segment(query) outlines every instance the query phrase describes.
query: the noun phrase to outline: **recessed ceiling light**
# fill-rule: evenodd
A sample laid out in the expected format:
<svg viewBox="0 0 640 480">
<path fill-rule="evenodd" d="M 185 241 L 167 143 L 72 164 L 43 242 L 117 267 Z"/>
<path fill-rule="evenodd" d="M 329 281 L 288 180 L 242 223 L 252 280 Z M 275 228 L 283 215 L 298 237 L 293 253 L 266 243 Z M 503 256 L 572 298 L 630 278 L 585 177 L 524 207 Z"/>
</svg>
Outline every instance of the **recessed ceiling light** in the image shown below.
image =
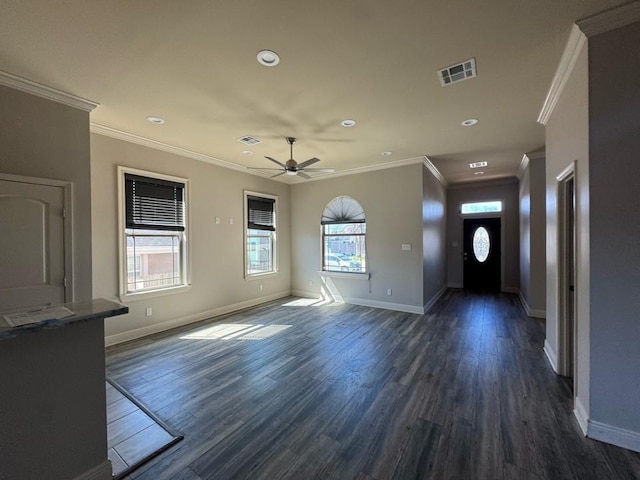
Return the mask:
<svg viewBox="0 0 640 480">
<path fill-rule="evenodd" d="M 347 128 L 355 126 L 356 122 L 355 120 L 350 119 L 346 119 L 341 122 L 342 127 L 347 127 Z"/>
<path fill-rule="evenodd" d="M 241 153 L 244 155 L 252 155 L 253 153 L 252 151 L 248 150 L 243 150 Z"/>
<path fill-rule="evenodd" d="M 392 152 L 390 151 L 385 151 L 381 152 L 381 155 L 384 156 L 388 156 L 392 155 Z"/>
<path fill-rule="evenodd" d="M 475 172 L 474 175 L 482 175 L 486 172 L 482 171 L 477 171 L 479 172 Z"/>
<path fill-rule="evenodd" d="M 476 125 L 479 121 L 478 119 L 472 118 L 470 119 L 468 119 L 461 122 L 461 125 L 467 127 Z"/>
<path fill-rule="evenodd" d="M 479 162 L 471 163 L 469 164 L 470 168 L 478 168 L 485 167 L 489 164 L 485 161 L 483 161 Z"/>
<path fill-rule="evenodd" d="M 257 53 L 257 60 L 261 65 L 270 67 L 278 65 L 280 61 L 279 55 L 275 52 L 271 50 L 262 50 Z"/>
<path fill-rule="evenodd" d="M 157 125 L 161 125 L 165 123 L 165 120 L 159 117 L 155 116 L 149 116 L 145 118 L 149 121 L 149 122 Z"/>
</svg>

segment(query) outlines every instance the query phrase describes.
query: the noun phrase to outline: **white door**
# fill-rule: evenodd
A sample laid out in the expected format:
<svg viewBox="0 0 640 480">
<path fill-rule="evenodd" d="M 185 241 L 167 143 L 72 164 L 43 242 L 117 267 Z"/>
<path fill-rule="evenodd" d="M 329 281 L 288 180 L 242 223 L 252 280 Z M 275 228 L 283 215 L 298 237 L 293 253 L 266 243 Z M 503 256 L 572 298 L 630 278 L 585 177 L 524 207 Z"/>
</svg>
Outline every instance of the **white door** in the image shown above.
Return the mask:
<svg viewBox="0 0 640 480">
<path fill-rule="evenodd" d="M 64 303 L 65 298 L 64 278 L 65 274 L 64 229 L 63 211 L 64 207 L 64 191 L 62 187 L 0 179 L 0 312 L 20 308 Z"/>
</svg>

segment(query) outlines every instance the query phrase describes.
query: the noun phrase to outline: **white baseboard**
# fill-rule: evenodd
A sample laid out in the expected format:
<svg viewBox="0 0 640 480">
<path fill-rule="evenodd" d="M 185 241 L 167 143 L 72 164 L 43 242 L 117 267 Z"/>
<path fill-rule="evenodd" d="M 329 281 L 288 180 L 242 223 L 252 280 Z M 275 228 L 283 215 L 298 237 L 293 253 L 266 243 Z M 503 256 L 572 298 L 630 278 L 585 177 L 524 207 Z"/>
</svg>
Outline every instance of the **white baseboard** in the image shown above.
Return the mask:
<svg viewBox="0 0 640 480">
<path fill-rule="evenodd" d="M 575 397 L 575 407 L 573 411 L 575 416 L 582 431 L 585 436 L 587 435 L 589 421 L 588 414 L 586 410 L 579 397 Z"/>
<path fill-rule="evenodd" d="M 302 298 L 321 299 L 322 295 L 317 293 L 304 291 L 302 290 L 292 290 L 291 293 L 292 296 L 300 297 Z"/>
<path fill-rule="evenodd" d="M 447 286 L 443 286 L 423 307 L 423 313 L 427 313 L 430 309 L 438 300 L 444 293 L 447 289 Z"/>
<path fill-rule="evenodd" d="M 546 310 L 531 309 L 523 295 L 522 292 L 519 292 L 519 297 L 527 315 L 531 317 L 546 319 Z"/>
<path fill-rule="evenodd" d="M 423 312 L 421 307 L 417 306 L 372 300 L 353 297 L 342 297 L 331 299 L 331 300 L 337 303 L 343 303 L 376 308 L 413 313 L 422 314 Z M 308 292 L 300 290 L 292 290 L 290 295 L 306 298 L 324 298 L 323 296 L 316 293 Z M 442 292 L 437 293 L 439 297 L 446 288 L 443 288 Z M 435 297 L 434 302 L 438 299 Z"/>
<path fill-rule="evenodd" d="M 113 476 L 112 471 L 112 465 L 109 459 L 104 461 L 104 462 L 88 471 L 74 478 L 74 480 L 112 480 Z"/>
<path fill-rule="evenodd" d="M 558 373 L 557 362 L 557 357 L 555 352 L 551 346 L 545 338 L 544 347 L 543 349 L 550 364 L 552 368 L 555 373 Z"/>
<path fill-rule="evenodd" d="M 357 305 L 384 309 L 405 312 L 410 313 L 423 314 L 423 307 L 389 302 L 385 302 L 365 299 L 359 298 L 345 297 L 344 302 L 349 304 L 353 304 Z"/>
<path fill-rule="evenodd" d="M 205 311 L 168 321 L 155 324 L 105 337 L 105 345 L 110 346 L 139 338 L 174 328 L 180 326 L 223 315 L 271 301 L 286 297 L 291 295 L 290 291 L 281 292 L 255 298 L 234 304 L 228 305 Z"/>
<path fill-rule="evenodd" d="M 587 436 L 590 438 L 631 450 L 636 452 L 640 452 L 640 433 L 613 426 L 592 420 L 588 420 Z"/>
<path fill-rule="evenodd" d="M 447 284 L 448 288 L 453 288 L 460 289 L 464 288 L 463 284 L 451 283 Z"/>
</svg>

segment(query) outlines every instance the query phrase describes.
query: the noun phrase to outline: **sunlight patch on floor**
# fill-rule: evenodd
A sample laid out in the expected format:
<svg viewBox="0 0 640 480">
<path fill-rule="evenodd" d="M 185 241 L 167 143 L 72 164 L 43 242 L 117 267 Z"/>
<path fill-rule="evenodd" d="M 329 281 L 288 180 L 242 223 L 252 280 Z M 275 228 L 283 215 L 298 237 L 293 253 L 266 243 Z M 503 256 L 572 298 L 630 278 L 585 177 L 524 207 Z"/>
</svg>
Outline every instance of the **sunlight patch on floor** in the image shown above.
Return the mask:
<svg viewBox="0 0 640 480">
<path fill-rule="evenodd" d="M 216 324 L 181 337 L 179 339 L 190 340 L 230 340 L 234 339 L 243 340 L 262 340 L 273 336 L 291 327 L 291 325 L 267 325 L 259 324 L 255 325 L 249 324 Z"/>
<path fill-rule="evenodd" d="M 297 307 L 302 306 L 322 306 L 337 303 L 332 300 L 323 298 L 298 298 L 298 299 L 287 302 L 282 305 L 285 306 L 293 306 Z"/>
</svg>

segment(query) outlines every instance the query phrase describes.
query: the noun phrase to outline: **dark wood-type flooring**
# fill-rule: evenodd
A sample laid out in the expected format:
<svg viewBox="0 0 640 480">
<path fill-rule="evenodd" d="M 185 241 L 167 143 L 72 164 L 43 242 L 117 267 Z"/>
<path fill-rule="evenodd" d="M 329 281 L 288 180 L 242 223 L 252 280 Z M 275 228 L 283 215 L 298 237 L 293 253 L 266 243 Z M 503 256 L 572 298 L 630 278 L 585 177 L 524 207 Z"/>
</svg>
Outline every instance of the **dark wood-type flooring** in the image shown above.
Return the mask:
<svg viewBox="0 0 640 480">
<path fill-rule="evenodd" d="M 417 315 L 350 305 L 303 305 L 304 301 L 290 298 L 109 349 L 107 355 L 108 374 L 143 402 L 162 419 L 185 434 L 184 440 L 132 474 L 131 478 L 144 480 L 243 479 L 493 479 L 640 479 L 640 454 L 584 438 L 574 417 L 568 383 L 553 373 L 543 353 L 544 325 L 525 315 L 515 294 L 480 295 L 449 289 L 427 315 Z"/>
</svg>

